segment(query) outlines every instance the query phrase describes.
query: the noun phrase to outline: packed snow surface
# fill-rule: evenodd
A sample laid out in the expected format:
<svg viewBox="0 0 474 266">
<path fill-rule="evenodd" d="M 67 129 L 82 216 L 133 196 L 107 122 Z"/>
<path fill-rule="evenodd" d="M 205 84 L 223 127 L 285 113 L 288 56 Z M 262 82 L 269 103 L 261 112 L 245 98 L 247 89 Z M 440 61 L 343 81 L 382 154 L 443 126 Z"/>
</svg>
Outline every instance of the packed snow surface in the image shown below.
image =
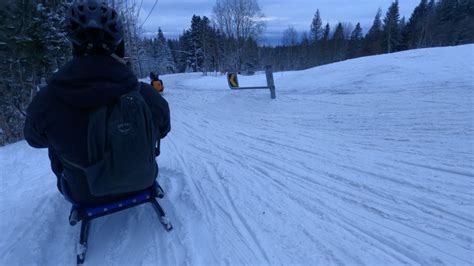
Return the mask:
<svg viewBox="0 0 474 266">
<path fill-rule="evenodd" d="M 474 68 L 474 45 L 420 50 L 357 59 L 296 72 L 275 73 L 277 100 L 271 100 L 269 91 L 230 91 L 224 76 L 185 74 L 163 76 L 166 97 L 172 110 L 172 131 L 162 144 L 160 181 L 168 195 L 161 203 L 174 225 L 172 233 L 165 232 L 151 206 L 143 205 L 92 222 L 86 265 L 418 265 L 474 265 L 474 203 Z M 50 171 L 47 151 L 31 149 L 24 141 L 0 148 L 0 232 L 0 265 L 74 265 L 79 228 L 68 225 L 69 205 L 56 190 L 55 178 Z M 265 85 L 264 74 L 239 78 L 242 85 Z"/>
</svg>

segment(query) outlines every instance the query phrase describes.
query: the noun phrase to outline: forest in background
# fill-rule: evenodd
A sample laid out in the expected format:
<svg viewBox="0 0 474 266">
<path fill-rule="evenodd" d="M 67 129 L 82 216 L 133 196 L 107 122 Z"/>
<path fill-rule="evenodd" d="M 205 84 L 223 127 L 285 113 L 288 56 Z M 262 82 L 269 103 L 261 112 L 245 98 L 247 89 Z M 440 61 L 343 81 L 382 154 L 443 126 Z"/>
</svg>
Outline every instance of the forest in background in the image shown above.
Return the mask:
<svg viewBox="0 0 474 266">
<path fill-rule="evenodd" d="M 394 1 L 385 13 L 380 9 L 376 11 L 372 26 L 368 29 L 363 29 L 360 23 L 342 22 L 332 25 L 323 22 L 320 10 L 316 10 L 312 21 L 308 21 L 308 30 L 299 34 L 291 24 L 282 34 L 281 45 L 275 46 L 259 45 L 257 40 L 262 35 L 261 25 L 253 25 L 256 29 L 252 35 L 239 36 L 232 31 L 227 30 L 221 21 L 217 20 L 220 12 L 215 6 L 212 19 L 195 15 L 191 18 L 191 26 L 176 40 L 168 40 L 168 44 L 173 56 L 160 61 L 167 62 L 171 61 L 175 64 L 173 70 L 177 72 L 215 72 L 240 71 L 248 73 L 264 69 L 266 65 L 272 65 L 275 71 L 300 70 L 357 57 L 389 53 L 411 49 L 465 44 L 474 42 L 474 0 L 421 0 L 409 18 L 400 17 L 398 1 Z M 256 3 L 253 7 L 254 11 L 250 14 L 241 13 L 242 17 L 256 15 L 262 15 L 256 0 L 219 0 L 231 8 L 222 13 L 232 13 L 231 3 L 243 1 Z M 163 73 L 170 73 L 170 68 L 160 68 Z M 238 16 L 223 21 L 238 20 Z M 153 58 L 157 56 L 145 54 Z"/>
<path fill-rule="evenodd" d="M 282 34 L 282 44 L 276 47 L 257 44 L 264 31 L 263 14 L 256 0 L 217 0 L 213 10 L 213 18 L 195 15 L 191 19 L 191 24 L 178 39 L 166 39 L 160 28 L 154 38 L 143 38 L 141 31 L 143 24 L 139 19 L 140 2 L 136 0 L 109 0 L 123 17 L 126 54 L 136 75 L 144 78 L 151 71 L 163 74 L 184 72 L 221 73 L 228 71 L 239 71 L 245 74 L 251 74 L 262 69 L 267 65 L 272 65 L 275 71 L 299 70 L 353 58 L 420 48 L 466 44 L 474 42 L 474 0 L 422 0 L 409 18 L 400 17 L 398 1 L 393 2 L 386 12 L 377 11 L 372 26 L 366 32 L 358 22 L 355 26 L 348 22 L 342 22 L 335 25 L 324 24 L 320 11 L 316 10 L 307 32 L 299 33 L 291 25 Z M 65 9 L 70 0 L 5 0 L 0 3 L 0 54 L 0 146 L 22 139 L 22 130 L 27 107 L 40 86 L 42 78 L 47 78 L 71 58 L 71 51 L 63 26 Z"/>
</svg>

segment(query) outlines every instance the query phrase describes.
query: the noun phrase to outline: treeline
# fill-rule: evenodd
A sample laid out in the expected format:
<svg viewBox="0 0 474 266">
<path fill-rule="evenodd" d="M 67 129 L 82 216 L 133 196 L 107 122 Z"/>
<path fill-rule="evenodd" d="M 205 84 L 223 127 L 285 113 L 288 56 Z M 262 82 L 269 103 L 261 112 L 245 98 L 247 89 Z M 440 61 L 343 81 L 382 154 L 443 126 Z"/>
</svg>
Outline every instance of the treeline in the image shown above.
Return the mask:
<svg viewBox="0 0 474 266">
<path fill-rule="evenodd" d="M 184 30 L 182 35 L 177 40 L 168 40 L 167 44 L 172 54 L 172 58 L 167 57 L 163 58 L 150 56 L 150 51 L 145 51 L 146 61 L 155 60 L 168 62 L 171 60 L 174 64 L 174 71 L 179 72 L 202 72 L 205 74 L 209 72 L 225 72 L 231 70 L 247 70 L 252 71 L 260 68 L 259 59 L 259 48 L 256 41 L 258 37 L 262 34 L 264 27 L 264 17 L 261 11 L 257 0 L 217 0 L 213 10 L 213 18 L 212 22 L 208 17 L 194 15 L 191 20 L 191 24 L 189 29 Z M 161 42 L 154 39 L 155 47 Z M 169 67 L 167 67 L 167 72 L 162 72 L 159 74 L 169 73 Z"/>
<path fill-rule="evenodd" d="M 191 25 L 177 40 L 168 40 L 168 47 L 171 51 L 172 58 L 168 56 L 164 59 L 154 56 L 155 60 L 164 60 L 168 66 L 170 62 L 174 63 L 173 72 L 224 72 L 232 70 L 247 72 L 252 72 L 263 69 L 268 64 L 272 65 L 276 71 L 305 69 L 320 65 L 363 56 L 382 54 L 412 49 L 440 46 L 461 45 L 459 44 L 474 43 L 474 0 L 421 0 L 408 20 L 404 17 L 400 17 L 398 1 L 393 2 L 384 15 L 380 8 L 376 13 L 372 26 L 365 34 L 360 22 L 354 26 L 350 23 L 341 22 L 335 25 L 324 24 L 319 10 L 316 11 L 308 32 L 300 34 L 291 26 L 283 33 L 281 45 L 275 47 L 257 45 L 257 35 L 242 37 L 226 33 L 218 19 L 213 23 L 206 17 L 192 16 Z M 161 67 L 162 73 L 170 73 L 171 68 L 165 68 Z M 214 8 L 214 16 L 219 17 L 216 13 Z"/>
<path fill-rule="evenodd" d="M 260 68 L 259 61 L 259 48 L 254 36 L 249 36 L 238 38 L 229 36 L 225 34 L 220 30 L 216 28 L 208 17 L 194 15 L 191 20 L 191 25 L 189 29 L 185 30 L 179 38 L 166 40 L 161 30 L 158 31 L 158 36 L 149 40 L 143 40 L 144 55 L 141 59 L 146 63 L 144 74 L 152 71 L 161 74 L 184 72 L 201 72 L 205 74 L 212 72 L 224 72 L 237 69 L 240 70 L 255 70 Z"/>
<path fill-rule="evenodd" d="M 251 37 L 238 39 L 227 36 L 222 32 L 211 25 L 210 19 L 205 16 L 202 17 L 194 15 L 191 21 L 191 27 L 182 34 L 178 40 L 170 40 L 169 45 L 173 53 L 174 61 L 179 72 L 201 72 L 205 73 L 212 72 L 224 72 L 235 69 L 243 70 L 244 69 L 254 69 L 258 68 L 258 46 L 256 41 Z"/>
<path fill-rule="evenodd" d="M 278 70 L 290 70 L 303 69 L 320 65 L 358 57 L 388 53 L 412 49 L 442 46 L 460 45 L 474 42 L 474 1 L 470 0 L 421 0 L 408 20 L 400 17 L 398 1 L 393 2 L 383 17 L 380 8 L 377 12 L 372 25 L 365 35 L 359 22 L 355 27 L 348 23 L 339 23 L 334 26 L 327 24 L 323 25 L 319 10 L 317 10 L 311 24 L 309 33 L 303 33 L 300 42 L 295 41 L 297 34 L 293 27 L 289 27 L 284 33 L 282 39 L 283 45 L 275 47 L 260 47 L 260 65 L 271 64 Z"/>
<path fill-rule="evenodd" d="M 257 0 L 217 0 L 213 10 L 213 21 L 206 17 L 192 16 L 190 27 L 177 40 L 167 40 L 160 29 L 154 39 L 142 39 L 140 31 L 141 24 L 138 19 L 141 0 L 109 0 L 123 17 L 125 33 L 126 54 L 135 73 L 140 77 L 146 77 L 151 70 L 161 74 L 183 72 L 223 73 L 236 70 L 250 73 L 264 69 L 265 65 L 272 64 L 275 70 L 298 70 L 356 57 L 427 47 L 465 44 L 474 42 L 474 0 L 421 0 L 409 19 L 400 18 L 398 2 L 394 2 L 384 15 L 380 9 L 376 14 L 373 25 L 365 35 L 360 23 L 353 27 L 350 23 L 324 24 L 318 10 L 307 33 L 300 34 L 291 26 L 283 34 L 281 46 L 258 46 L 257 41 L 264 28 L 264 19 Z M 48 77 L 71 58 L 71 50 L 63 28 L 65 8 L 72 0 L 1 0 L 0 8 L 0 145 L 22 139 L 22 129 L 28 105 L 41 85 L 41 80 Z"/>
<path fill-rule="evenodd" d="M 42 78 L 48 76 L 62 65 L 69 59 L 71 52 L 65 34 L 62 30 L 61 24 L 64 18 L 65 6 L 58 0 L 31 1 L 27 0 L 17 0 L 13 1 L 3 1 L 0 5 L 0 99 L 0 145 L 14 141 L 22 138 L 23 124 L 26 114 L 26 108 L 35 94 Z"/>
</svg>

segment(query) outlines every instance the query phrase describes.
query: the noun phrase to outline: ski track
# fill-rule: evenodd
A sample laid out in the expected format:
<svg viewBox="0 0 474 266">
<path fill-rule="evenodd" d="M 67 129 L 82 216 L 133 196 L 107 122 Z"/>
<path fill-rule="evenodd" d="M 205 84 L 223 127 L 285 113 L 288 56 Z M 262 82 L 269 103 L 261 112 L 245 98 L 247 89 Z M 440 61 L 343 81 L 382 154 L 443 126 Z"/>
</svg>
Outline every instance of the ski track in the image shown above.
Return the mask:
<svg viewBox="0 0 474 266">
<path fill-rule="evenodd" d="M 172 131 L 162 144 L 162 154 L 158 159 L 160 167 L 160 181 L 167 195 L 160 202 L 175 227 L 172 232 L 165 232 L 151 206 L 145 205 L 102 218 L 92 223 L 86 265 L 390 265 L 474 265 L 474 116 L 473 112 L 474 86 L 473 70 L 467 62 L 474 45 L 449 48 L 429 49 L 354 60 L 298 72 L 275 73 L 278 99 L 271 101 L 267 91 L 229 91 L 223 77 L 183 74 L 162 76 L 167 88 L 164 95 L 170 103 L 172 114 Z M 0 149 L 0 164 L 7 170 L 1 172 L 1 200 L 1 227 L 4 237 L 0 241 L 0 265 L 72 265 L 75 261 L 74 253 L 80 227 L 67 225 L 69 207 L 55 191 L 46 151 L 27 148 L 20 142 Z M 29 186 L 16 194 L 8 192 L 23 185 L 20 179 L 28 176 L 41 190 Z M 264 75 L 240 78 L 243 85 L 261 83 Z M 30 198 L 33 204 L 23 201 L 24 196 Z M 41 158 L 39 163 L 30 158 Z"/>
</svg>

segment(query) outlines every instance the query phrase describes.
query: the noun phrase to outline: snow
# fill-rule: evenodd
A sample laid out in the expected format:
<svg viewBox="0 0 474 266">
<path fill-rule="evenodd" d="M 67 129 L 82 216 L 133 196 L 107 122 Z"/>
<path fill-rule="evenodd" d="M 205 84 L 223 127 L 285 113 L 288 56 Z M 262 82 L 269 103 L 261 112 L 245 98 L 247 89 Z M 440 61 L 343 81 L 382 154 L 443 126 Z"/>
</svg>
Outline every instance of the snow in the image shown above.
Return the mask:
<svg viewBox="0 0 474 266">
<path fill-rule="evenodd" d="M 174 225 L 172 233 L 165 232 L 150 206 L 141 206 L 93 221 L 85 265 L 220 265 L 224 264 L 243 265 L 402 265 L 474 265 L 474 111 L 473 107 L 474 71 L 474 44 L 464 46 L 427 49 L 356 59 L 303 71 L 275 73 L 277 100 L 271 100 L 269 91 L 230 91 L 224 76 L 202 76 L 198 74 L 181 74 L 162 76 L 172 113 L 172 131 L 162 144 L 162 155 L 157 159 L 161 168 L 160 181 L 168 195 L 161 203 Z M 79 227 L 70 227 L 67 221 L 70 206 L 56 190 L 55 179 L 50 171 L 47 151 L 31 149 L 24 141 L 0 148 L 0 232 L 0 265 L 22 265 L 27 264 L 74 265 Z M 266 79 L 262 74 L 249 77 L 239 76 L 240 85 L 264 85 Z"/>
</svg>

